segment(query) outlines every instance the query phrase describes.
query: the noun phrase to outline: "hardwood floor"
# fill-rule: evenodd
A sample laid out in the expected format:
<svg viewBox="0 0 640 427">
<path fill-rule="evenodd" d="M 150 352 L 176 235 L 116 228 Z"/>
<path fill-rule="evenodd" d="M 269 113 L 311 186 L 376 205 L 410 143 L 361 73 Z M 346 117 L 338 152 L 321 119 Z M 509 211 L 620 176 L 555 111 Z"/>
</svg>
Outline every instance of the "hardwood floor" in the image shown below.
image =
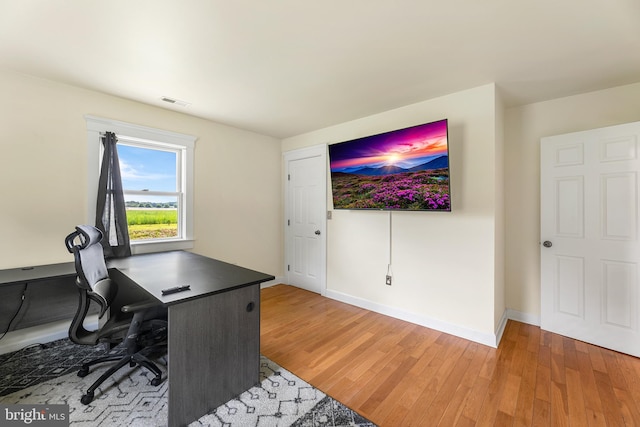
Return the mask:
<svg viewBox="0 0 640 427">
<path fill-rule="evenodd" d="M 640 359 L 618 353 L 541 330 L 537 327 L 509 320 L 498 350 L 489 347 L 332 300 L 291 286 L 277 285 L 261 290 L 261 351 L 267 357 L 381 426 L 640 426 Z"/>
</svg>

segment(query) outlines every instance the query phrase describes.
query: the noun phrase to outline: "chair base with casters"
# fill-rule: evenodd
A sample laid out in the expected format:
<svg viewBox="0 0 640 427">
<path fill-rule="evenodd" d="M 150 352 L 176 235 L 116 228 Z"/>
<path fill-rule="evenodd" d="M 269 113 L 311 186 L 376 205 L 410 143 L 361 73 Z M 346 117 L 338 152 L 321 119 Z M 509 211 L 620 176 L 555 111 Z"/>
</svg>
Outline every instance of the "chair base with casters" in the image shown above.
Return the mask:
<svg viewBox="0 0 640 427">
<path fill-rule="evenodd" d="M 103 373 L 87 390 L 81 398 L 81 403 L 86 405 L 92 402 L 95 396 L 95 390 L 110 377 L 126 365 L 132 368 L 140 366 L 148 370 L 154 376 L 150 385 L 157 386 L 163 382 L 161 369 L 149 358 L 150 355 L 166 351 L 167 345 L 166 337 L 167 331 L 166 312 L 163 307 L 155 307 L 156 302 L 133 305 L 123 306 L 120 313 L 113 314 L 103 327 L 98 331 L 90 332 L 83 329 L 85 333 L 80 332 L 77 328 L 69 335 L 76 344 L 83 344 L 96 345 L 102 343 L 109 347 L 110 352 L 116 351 L 116 354 L 108 354 L 83 364 L 77 373 L 78 377 L 84 377 L 89 374 L 91 367 L 102 363 L 117 362 Z M 87 298 L 80 289 L 81 308 L 84 312 L 82 300 Z M 112 347 L 118 340 L 122 341 L 117 345 Z M 154 320 L 144 320 L 151 316 Z"/>
<path fill-rule="evenodd" d="M 152 347 L 147 347 L 135 353 L 123 355 L 119 354 L 109 355 L 84 363 L 77 373 L 78 377 L 84 377 L 88 375 L 92 366 L 106 362 L 118 362 L 106 371 L 87 389 L 86 393 L 81 398 L 81 403 L 86 405 L 92 402 L 95 396 L 95 390 L 112 375 L 123 367 L 128 364 L 132 368 L 138 366 L 142 366 L 152 373 L 155 377 L 149 382 L 154 386 L 159 386 L 162 382 L 162 372 L 158 367 L 148 356 L 148 355 L 157 350 L 156 346 L 166 349 L 166 342 L 164 342 Z"/>
<path fill-rule="evenodd" d="M 118 353 L 109 354 L 83 364 L 77 375 L 83 377 L 87 376 L 92 366 L 106 362 L 116 362 L 95 381 L 81 398 L 81 403 L 88 404 L 94 399 L 96 389 L 116 372 L 127 364 L 132 368 L 141 366 L 153 374 L 152 385 L 156 386 L 162 383 L 162 372 L 149 356 L 161 350 L 165 353 L 167 345 L 167 309 L 157 301 L 151 300 L 147 296 L 135 295 L 134 290 L 119 289 L 118 284 L 111 276 L 117 276 L 117 270 L 107 270 L 100 242 L 103 233 L 91 226 L 77 226 L 75 232 L 66 237 L 65 243 L 69 251 L 74 253 L 78 275 L 76 283 L 79 291 L 79 306 L 69 329 L 69 337 L 75 344 L 88 345 L 104 344 Z M 99 319 L 106 313 L 110 314 L 108 320 L 95 331 L 86 330 L 83 324 L 92 302 L 97 303 L 100 309 Z"/>
</svg>

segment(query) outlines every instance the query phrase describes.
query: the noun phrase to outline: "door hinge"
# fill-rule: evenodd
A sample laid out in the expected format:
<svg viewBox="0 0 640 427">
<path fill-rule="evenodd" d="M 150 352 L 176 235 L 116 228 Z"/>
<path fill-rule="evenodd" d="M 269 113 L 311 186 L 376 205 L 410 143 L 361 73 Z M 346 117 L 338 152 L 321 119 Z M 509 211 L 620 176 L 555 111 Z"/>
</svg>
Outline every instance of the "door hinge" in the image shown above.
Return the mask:
<svg viewBox="0 0 640 427">
<path fill-rule="evenodd" d="M 290 174 L 288 174 L 288 181 L 290 181 Z"/>
<path fill-rule="evenodd" d="M 287 225 L 290 226 L 290 219 L 287 220 Z"/>
<path fill-rule="evenodd" d="M 290 265 L 287 266 L 287 271 L 290 271 Z"/>
</svg>

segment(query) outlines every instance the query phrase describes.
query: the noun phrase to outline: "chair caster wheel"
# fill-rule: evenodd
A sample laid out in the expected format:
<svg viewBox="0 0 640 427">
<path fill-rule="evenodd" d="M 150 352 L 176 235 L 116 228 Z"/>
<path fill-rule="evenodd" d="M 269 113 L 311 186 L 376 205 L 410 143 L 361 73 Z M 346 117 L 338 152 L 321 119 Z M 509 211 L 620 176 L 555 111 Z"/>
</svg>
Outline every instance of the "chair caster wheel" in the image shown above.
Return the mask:
<svg viewBox="0 0 640 427">
<path fill-rule="evenodd" d="M 77 374 L 79 377 L 83 377 L 87 376 L 89 372 L 89 368 L 84 368 L 83 366 L 77 373 Z"/>
<path fill-rule="evenodd" d="M 84 395 L 83 395 L 81 399 L 81 403 L 85 405 L 87 405 L 92 402 L 92 401 L 94 397 L 94 393 L 88 393 Z"/>
<path fill-rule="evenodd" d="M 151 384 L 152 386 L 156 386 L 160 385 L 162 381 L 161 378 L 155 378 L 151 380 Z"/>
</svg>

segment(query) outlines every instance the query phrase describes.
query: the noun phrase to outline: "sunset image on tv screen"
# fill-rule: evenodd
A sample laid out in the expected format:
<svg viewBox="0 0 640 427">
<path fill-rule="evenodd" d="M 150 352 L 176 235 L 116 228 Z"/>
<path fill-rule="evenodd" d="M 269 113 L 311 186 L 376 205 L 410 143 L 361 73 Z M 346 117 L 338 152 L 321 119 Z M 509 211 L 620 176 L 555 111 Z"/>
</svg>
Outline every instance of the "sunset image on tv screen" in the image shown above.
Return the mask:
<svg viewBox="0 0 640 427">
<path fill-rule="evenodd" d="M 448 126 L 447 119 L 374 135 L 340 143 L 329 145 L 329 155 L 334 209 L 422 210 L 451 211 L 449 175 L 448 140 Z"/>
</svg>

